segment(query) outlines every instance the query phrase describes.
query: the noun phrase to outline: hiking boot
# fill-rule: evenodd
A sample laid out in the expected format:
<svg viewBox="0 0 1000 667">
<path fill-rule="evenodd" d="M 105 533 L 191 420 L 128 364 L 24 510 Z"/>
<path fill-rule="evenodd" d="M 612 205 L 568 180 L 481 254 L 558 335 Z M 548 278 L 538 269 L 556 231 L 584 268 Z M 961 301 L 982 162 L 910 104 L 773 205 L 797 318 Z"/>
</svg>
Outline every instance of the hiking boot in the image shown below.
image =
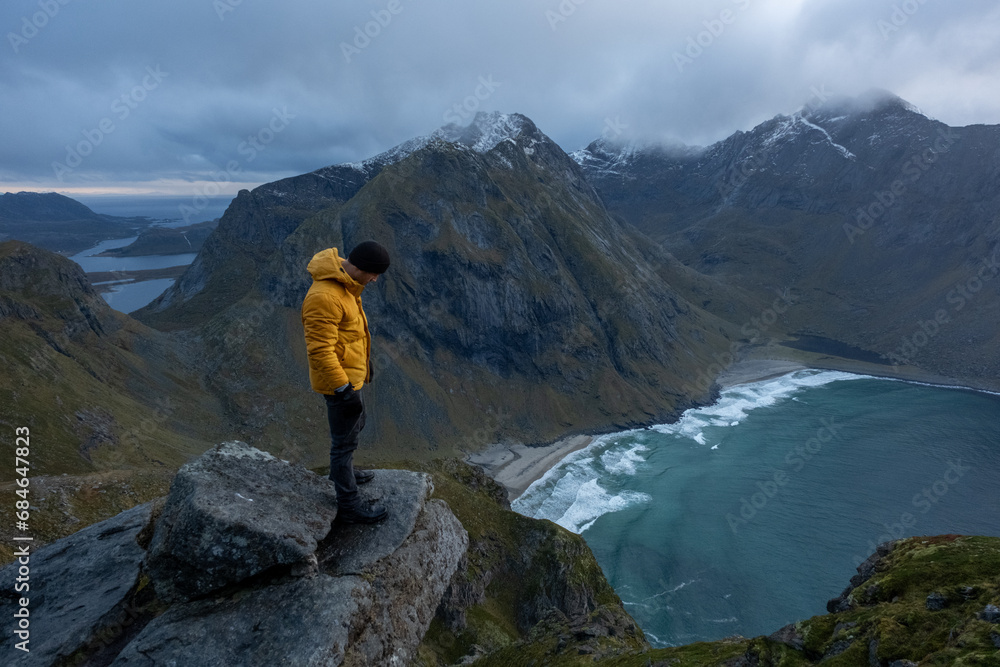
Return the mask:
<svg viewBox="0 0 1000 667">
<path fill-rule="evenodd" d="M 384 506 L 376 505 L 369 508 L 352 508 L 338 509 L 335 521 L 340 524 L 372 524 L 382 521 L 387 518 L 388 512 Z"/>
<path fill-rule="evenodd" d="M 365 484 L 373 480 L 375 476 L 375 473 L 369 470 L 358 469 L 356 467 L 354 470 L 354 475 L 356 484 L 359 485 Z"/>
</svg>

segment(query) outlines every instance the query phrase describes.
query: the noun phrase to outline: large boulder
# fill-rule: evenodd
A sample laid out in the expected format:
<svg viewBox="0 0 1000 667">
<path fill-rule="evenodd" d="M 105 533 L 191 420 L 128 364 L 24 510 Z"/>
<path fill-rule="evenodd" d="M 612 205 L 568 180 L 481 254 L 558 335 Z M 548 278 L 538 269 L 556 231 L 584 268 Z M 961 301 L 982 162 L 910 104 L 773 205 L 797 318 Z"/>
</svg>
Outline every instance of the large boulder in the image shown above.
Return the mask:
<svg viewBox="0 0 1000 667">
<path fill-rule="evenodd" d="M 166 505 L 157 524 L 146 562 L 146 570 L 153 581 L 159 597 L 168 602 L 191 600 L 240 582 L 276 566 L 315 565 L 317 543 L 328 534 L 336 512 L 336 493 L 329 480 L 237 441 L 221 443 L 181 469 L 174 479 Z"/>
<path fill-rule="evenodd" d="M 174 605 L 148 625 L 118 656 L 113 665 L 198 665 L 204 667 L 218 666 L 289 665 L 313 666 L 342 664 L 350 638 L 358 634 L 360 622 L 369 614 L 371 585 L 359 577 L 332 577 L 321 574 L 315 577 L 301 578 L 220 598 L 211 598 Z"/>
<path fill-rule="evenodd" d="M 399 546 L 382 558 L 351 558 L 352 562 L 362 564 L 357 574 L 330 574 L 338 569 L 327 565 L 338 560 L 321 563 L 319 574 L 305 578 L 284 577 L 268 585 L 250 587 L 228 595 L 174 605 L 168 611 L 151 622 L 119 655 L 113 666 L 143 667 L 178 665 L 268 667 L 272 665 L 331 666 L 342 665 L 411 665 L 416 649 L 427 630 L 444 591 L 467 548 L 469 538 L 445 503 L 410 497 L 418 505 L 413 527 Z M 378 543 L 381 532 L 396 533 L 403 513 L 393 512 L 396 503 L 389 502 L 391 516 L 384 525 L 346 528 L 355 534 L 359 544 Z M 399 479 L 417 474 L 393 473 Z"/>
</svg>

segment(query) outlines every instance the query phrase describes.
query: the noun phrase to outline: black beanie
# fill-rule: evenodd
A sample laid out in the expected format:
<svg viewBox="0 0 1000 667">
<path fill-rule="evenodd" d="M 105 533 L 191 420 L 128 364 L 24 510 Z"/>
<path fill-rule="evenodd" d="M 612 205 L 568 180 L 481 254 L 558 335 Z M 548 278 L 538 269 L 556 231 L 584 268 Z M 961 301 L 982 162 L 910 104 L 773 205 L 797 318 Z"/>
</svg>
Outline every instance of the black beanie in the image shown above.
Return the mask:
<svg viewBox="0 0 1000 667">
<path fill-rule="evenodd" d="M 354 266 L 363 271 L 376 274 L 382 274 L 387 270 L 390 264 L 390 258 L 387 250 L 381 245 L 373 241 L 365 241 L 356 246 L 349 255 L 348 260 Z"/>
</svg>

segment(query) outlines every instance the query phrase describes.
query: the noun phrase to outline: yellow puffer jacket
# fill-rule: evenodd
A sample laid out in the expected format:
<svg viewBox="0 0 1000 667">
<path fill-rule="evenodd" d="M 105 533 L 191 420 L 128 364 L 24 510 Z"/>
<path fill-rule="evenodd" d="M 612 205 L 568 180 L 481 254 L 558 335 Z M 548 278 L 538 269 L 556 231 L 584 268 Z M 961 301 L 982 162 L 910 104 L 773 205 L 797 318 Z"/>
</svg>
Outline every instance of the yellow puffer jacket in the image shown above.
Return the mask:
<svg viewBox="0 0 1000 667">
<path fill-rule="evenodd" d="M 302 319 L 307 349 L 311 384 L 314 391 L 325 394 L 333 394 L 335 389 L 349 382 L 357 389 L 361 389 L 365 382 L 370 380 L 370 358 L 371 338 L 360 295 L 364 287 L 348 275 L 344 269 L 336 248 L 330 248 L 314 255 L 307 268 L 314 280 L 302 304 Z"/>
</svg>

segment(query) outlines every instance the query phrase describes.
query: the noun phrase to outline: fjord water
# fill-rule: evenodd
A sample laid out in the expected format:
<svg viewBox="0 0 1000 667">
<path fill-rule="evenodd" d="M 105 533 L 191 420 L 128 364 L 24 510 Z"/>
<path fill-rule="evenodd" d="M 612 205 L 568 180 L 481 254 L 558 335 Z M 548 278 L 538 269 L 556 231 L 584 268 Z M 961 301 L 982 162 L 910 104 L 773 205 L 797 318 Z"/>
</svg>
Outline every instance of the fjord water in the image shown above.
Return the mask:
<svg viewBox="0 0 1000 667">
<path fill-rule="evenodd" d="M 881 542 L 906 536 L 956 533 L 1000 536 L 1000 396 L 826 371 L 801 371 L 784 377 L 725 389 L 715 405 L 686 412 L 678 423 L 600 437 L 547 473 L 512 504 L 523 514 L 552 520 L 583 535 L 624 604 L 655 646 L 670 646 L 731 636 L 768 634 L 789 623 L 826 613 L 825 602 L 843 591 L 858 564 Z"/>
<path fill-rule="evenodd" d="M 85 272 L 124 271 L 164 268 L 191 264 L 196 257 L 195 253 L 174 255 L 122 257 L 97 257 L 96 255 L 110 249 L 127 246 L 139 237 L 131 237 L 104 241 L 70 258 L 81 266 Z M 120 312 L 128 313 L 143 307 L 152 301 L 174 283 L 174 279 L 155 279 L 145 281 L 133 282 L 129 280 L 119 281 L 111 284 L 111 291 L 105 292 L 101 295 L 107 304 Z"/>
</svg>

